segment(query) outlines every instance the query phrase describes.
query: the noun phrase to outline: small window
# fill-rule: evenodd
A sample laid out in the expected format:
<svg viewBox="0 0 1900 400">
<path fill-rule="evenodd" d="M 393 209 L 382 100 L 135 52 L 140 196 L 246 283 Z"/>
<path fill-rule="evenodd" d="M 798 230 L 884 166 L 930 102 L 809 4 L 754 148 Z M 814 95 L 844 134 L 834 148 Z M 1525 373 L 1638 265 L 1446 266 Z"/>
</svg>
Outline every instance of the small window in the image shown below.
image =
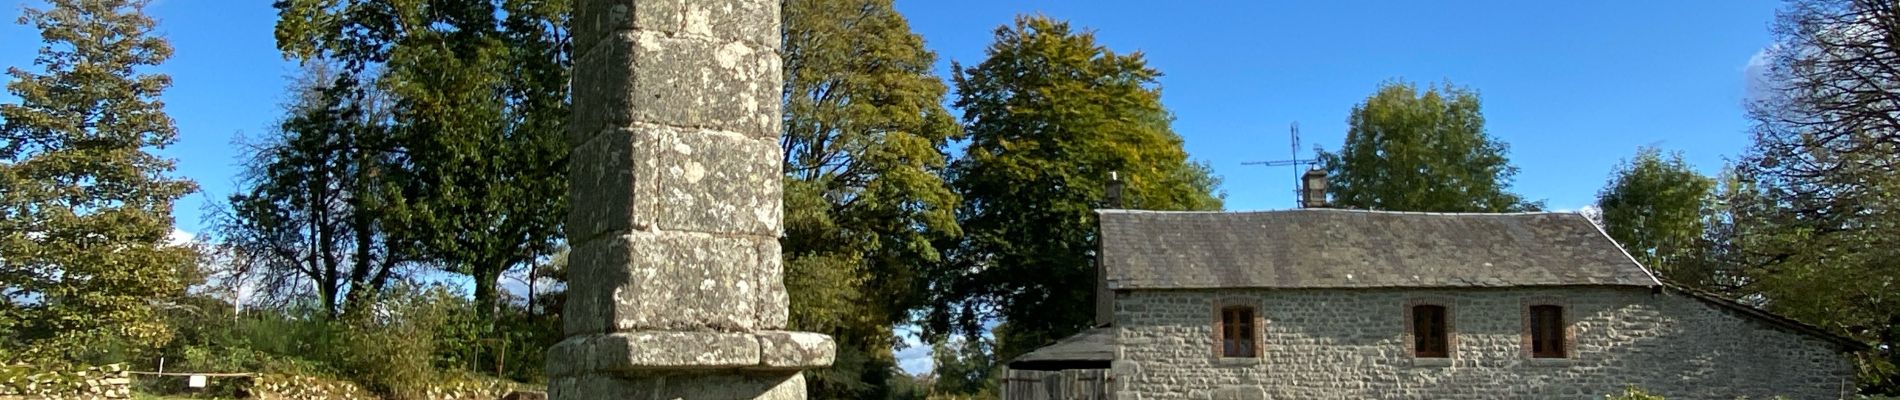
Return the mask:
<svg viewBox="0 0 1900 400">
<path fill-rule="evenodd" d="M 1530 307 L 1529 329 L 1531 345 L 1532 358 L 1566 358 L 1566 334 L 1562 307 L 1553 305 L 1537 305 Z"/>
<path fill-rule="evenodd" d="M 1449 342 L 1446 307 L 1438 305 L 1417 305 L 1412 308 L 1412 330 L 1414 338 L 1414 349 L 1415 357 L 1424 358 L 1445 358 L 1449 356 Z"/>
<path fill-rule="evenodd" d="M 1249 358 L 1258 356 L 1257 345 L 1255 334 L 1255 312 L 1252 307 L 1242 306 L 1229 306 L 1221 309 L 1221 321 L 1220 340 L 1223 357 L 1238 357 Z"/>
</svg>

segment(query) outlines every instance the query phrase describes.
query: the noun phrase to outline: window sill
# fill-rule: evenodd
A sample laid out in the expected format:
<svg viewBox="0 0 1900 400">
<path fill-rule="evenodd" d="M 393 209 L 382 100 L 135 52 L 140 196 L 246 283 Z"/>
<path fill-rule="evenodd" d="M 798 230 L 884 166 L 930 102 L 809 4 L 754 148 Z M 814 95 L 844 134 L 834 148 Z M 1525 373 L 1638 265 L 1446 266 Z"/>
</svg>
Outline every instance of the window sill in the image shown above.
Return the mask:
<svg viewBox="0 0 1900 400">
<path fill-rule="evenodd" d="M 1412 360 L 1412 366 L 1417 367 L 1451 367 L 1454 363 L 1454 359 L 1447 357 L 1414 357 Z"/>
</svg>

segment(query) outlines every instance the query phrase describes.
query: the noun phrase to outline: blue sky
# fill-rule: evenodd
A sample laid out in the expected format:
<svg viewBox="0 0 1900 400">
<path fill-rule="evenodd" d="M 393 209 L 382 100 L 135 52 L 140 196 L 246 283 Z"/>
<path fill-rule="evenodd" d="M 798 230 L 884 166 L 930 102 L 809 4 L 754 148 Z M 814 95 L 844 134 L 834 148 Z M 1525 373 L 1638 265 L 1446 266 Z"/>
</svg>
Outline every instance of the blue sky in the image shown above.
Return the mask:
<svg viewBox="0 0 1900 400">
<path fill-rule="evenodd" d="M 1778 3 L 1767 1 L 1612 1 L 1576 2 L 1466 1 L 1449 2 L 1289 1 L 898 1 L 898 6 L 940 58 L 939 75 L 948 74 L 949 62 L 979 63 L 995 29 L 1020 14 L 1041 13 L 1095 30 L 1099 41 L 1120 52 L 1141 51 L 1162 73 L 1163 101 L 1178 117 L 1174 126 L 1194 158 L 1209 162 L 1224 179 L 1230 210 L 1290 208 L 1293 170 L 1240 165 L 1244 161 L 1288 159 L 1287 127 L 1294 122 L 1301 124 L 1303 159 L 1314 144 L 1335 150 L 1343 140 L 1348 111 L 1384 81 L 1398 79 L 1427 83 L 1447 81 L 1475 89 L 1482 95 L 1490 134 L 1510 144 L 1510 157 L 1521 169 L 1514 189 L 1532 199 L 1547 199 L 1552 209 L 1574 209 L 1591 204 L 1614 164 L 1646 144 L 1684 152 L 1689 162 L 1709 173 L 1746 148 L 1748 123 L 1742 109 L 1752 59 L 1771 41 L 1766 28 Z M 180 230 L 203 232 L 203 207 L 230 195 L 242 156 L 234 141 L 240 134 L 259 135 L 278 117 L 287 78 L 296 71 L 273 47 L 274 10 L 263 0 L 163 0 L 150 9 L 177 50 L 174 59 L 157 70 L 172 75 L 175 85 L 163 98 L 180 129 L 180 142 L 162 153 L 178 159 L 179 174 L 198 181 L 204 190 L 180 202 L 175 213 Z M 28 26 L 0 25 L 0 66 L 29 67 L 39 42 Z M 5 22 L 19 16 L 19 1 L 0 9 Z M 917 351 L 907 351 L 906 367 L 921 366 Z"/>
</svg>

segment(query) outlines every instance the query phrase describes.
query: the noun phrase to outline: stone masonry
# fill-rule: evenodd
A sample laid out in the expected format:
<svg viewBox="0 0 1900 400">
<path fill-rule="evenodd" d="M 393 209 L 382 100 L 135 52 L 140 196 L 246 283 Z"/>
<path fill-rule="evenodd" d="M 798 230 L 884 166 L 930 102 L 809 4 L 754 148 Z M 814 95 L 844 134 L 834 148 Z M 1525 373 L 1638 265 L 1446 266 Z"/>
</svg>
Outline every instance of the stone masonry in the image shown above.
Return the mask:
<svg viewBox="0 0 1900 400">
<path fill-rule="evenodd" d="M 781 229 L 779 1 L 775 0 L 577 0 L 571 29 L 576 50 L 570 172 L 572 209 L 566 226 L 574 250 L 565 323 L 566 340 L 549 350 L 550 396 L 554 399 L 804 399 L 805 384 L 799 370 L 831 364 L 834 346 L 826 335 L 784 331 L 788 302 L 782 285 L 778 239 Z"/>
<path fill-rule="evenodd" d="M 1781 395 L 1796 399 L 1834 399 L 1853 392 L 1852 367 L 1833 343 L 1790 331 L 1678 294 L 1637 287 L 1564 287 L 1471 289 L 1316 289 L 1138 290 L 1117 292 L 1114 312 L 1120 347 L 1114 368 L 1121 399 L 1412 398 L 1507 399 L 1598 399 L 1632 384 L 1671 399 L 1758 399 Z M 1256 359 L 1218 358 L 1213 351 L 1212 308 L 1217 304 L 1255 304 L 1264 322 L 1264 356 Z M 1574 340 L 1569 359 L 1530 359 L 1522 337 L 1526 302 L 1552 302 L 1563 306 Z M 1416 359 L 1406 350 L 1404 316 L 1406 304 L 1438 303 L 1449 308 L 1452 343 L 1450 359 Z"/>
</svg>

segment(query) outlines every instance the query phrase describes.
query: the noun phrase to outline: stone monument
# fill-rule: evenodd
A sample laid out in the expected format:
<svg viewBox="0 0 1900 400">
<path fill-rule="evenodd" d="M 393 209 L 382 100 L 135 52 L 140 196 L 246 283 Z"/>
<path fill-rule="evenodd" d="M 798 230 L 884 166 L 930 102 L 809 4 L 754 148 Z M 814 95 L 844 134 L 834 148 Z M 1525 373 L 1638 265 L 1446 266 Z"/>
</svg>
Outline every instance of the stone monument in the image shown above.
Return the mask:
<svg viewBox="0 0 1900 400">
<path fill-rule="evenodd" d="M 608 399 L 805 399 L 805 383 L 799 371 L 831 364 L 835 345 L 825 335 L 784 331 L 788 312 L 780 265 L 781 200 L 779 0 L 577 0 L 571 24 L 575 55 L 570 171 L 572 208 L 566 226 L 572 248 L 564 331 L 568 338 L 549 350 L 550 398 L 557 400 Z"/>
</svg>

